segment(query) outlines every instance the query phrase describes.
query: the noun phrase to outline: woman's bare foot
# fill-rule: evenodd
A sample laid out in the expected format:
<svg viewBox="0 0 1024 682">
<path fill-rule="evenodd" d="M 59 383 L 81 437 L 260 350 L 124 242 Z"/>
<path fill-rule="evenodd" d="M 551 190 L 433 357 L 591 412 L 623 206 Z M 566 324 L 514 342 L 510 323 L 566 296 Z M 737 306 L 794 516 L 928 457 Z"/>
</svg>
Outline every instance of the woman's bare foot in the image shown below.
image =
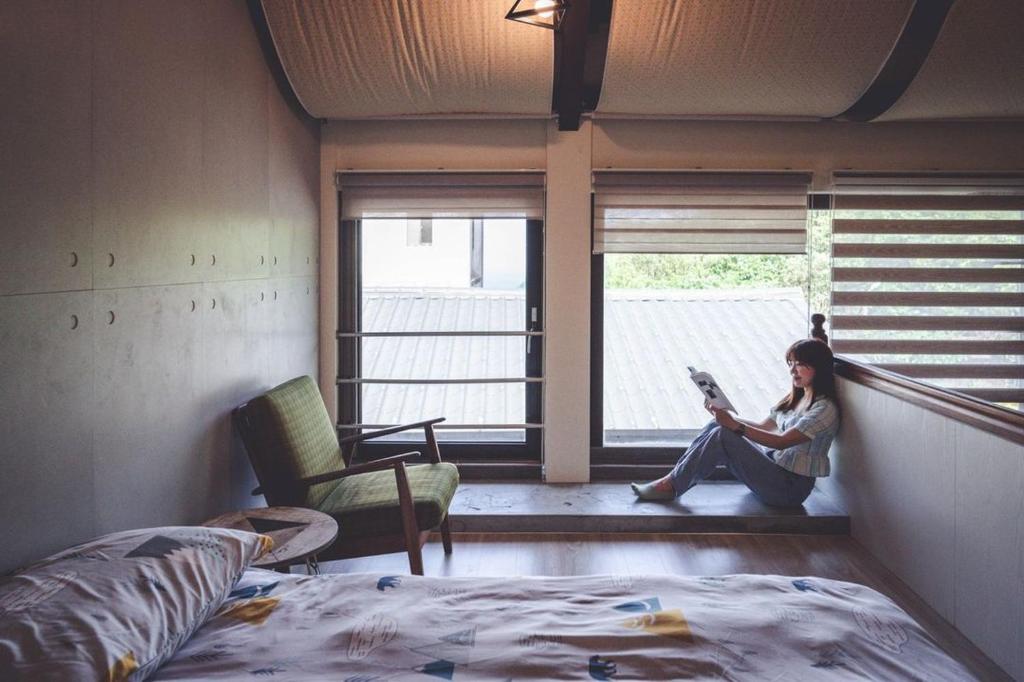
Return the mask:
<svg viewBox="0 0 1024 682">
<path fill-rule="evenodd" d="M 670 478 L 666 477 L 647 483 L 631 483 L 631 487 L 633 491 L 641 500 L 651 501 L 675 499 L 676 494 Z"/>
</svg>

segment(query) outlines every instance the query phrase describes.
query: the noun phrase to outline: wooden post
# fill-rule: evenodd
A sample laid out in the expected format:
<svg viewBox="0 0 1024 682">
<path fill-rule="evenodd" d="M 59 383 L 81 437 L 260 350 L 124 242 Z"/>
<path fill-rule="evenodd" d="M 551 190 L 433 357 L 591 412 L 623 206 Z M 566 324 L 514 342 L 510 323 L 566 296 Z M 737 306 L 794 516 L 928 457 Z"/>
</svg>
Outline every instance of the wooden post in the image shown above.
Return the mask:
<svg viewBox="0 0 1024 682">
<path fill-rule="evenodd" d="M 811 315 L 812 328 L 811 337 L 828 344 L 829 340 L 823 326 L 827 318 L 822 313 L 816 313 Z"/>
</svg>

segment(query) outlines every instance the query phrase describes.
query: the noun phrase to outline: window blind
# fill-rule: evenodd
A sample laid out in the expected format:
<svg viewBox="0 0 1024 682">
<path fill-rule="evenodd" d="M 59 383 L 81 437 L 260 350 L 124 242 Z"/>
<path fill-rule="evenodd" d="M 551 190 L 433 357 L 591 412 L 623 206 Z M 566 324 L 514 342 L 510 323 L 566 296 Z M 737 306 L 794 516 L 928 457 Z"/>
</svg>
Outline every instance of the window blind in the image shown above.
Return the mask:
<svg viewBox="0 0 1024 682">
<path fill-rule="evenodd" d="M 955 175 L 951 174 L 884 174 L 847 172 L 833 175 L 832 339 L 835 352 L 854 355 L 884 368 L 994 402 L 1020 405 L 1024 398 L 1024 181 L 1022 174 Z"/>
<path fill-rule="evenodd" d="M 807 199 L 811 178 L 810 174 L 793 172 L 595 171 L 593 175 L 594 205 L 593 252 L 599 253 L 722 253 L 789 254 L 806 252 Z"/>
<path fill-rule="evenodd" d="M 337 185 L 341 195 L 341 218 L 347 220 L 372 218 L 542 218 L 544 210 L 544 174 L 539 172 L 450 173 L 338 172 Z"/>
</svg>

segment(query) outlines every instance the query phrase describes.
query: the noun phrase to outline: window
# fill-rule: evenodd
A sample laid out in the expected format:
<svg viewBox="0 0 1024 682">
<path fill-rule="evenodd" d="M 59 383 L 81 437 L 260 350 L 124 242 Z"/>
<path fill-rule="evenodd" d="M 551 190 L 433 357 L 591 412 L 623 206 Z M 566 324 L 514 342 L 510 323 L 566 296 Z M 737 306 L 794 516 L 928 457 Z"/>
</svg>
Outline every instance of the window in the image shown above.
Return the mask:
<svg viewBox="0 0 1024 682">
<path fill-rule="evenodd" d="M 766 416 L 768 408 L 780 399 L 789 387 L 783 353 L 794 340 L 807 335 L 808 304 L 806 295 L 808 272 L 806 255 L 751 255 L 611 254 L 604 256 L 604 358 L 603 443 L 609 446 L 678 446 L 687 444 L 709 418 L 698 391 L 689 378 L 688 365 L 713 373 L 741 414 L 750 417 Z"/>
<path fill-rule="evenodd" d="M 916 379 L 1019 410 L 1024 396 L 1024 177 L 1009 174 L 988 175 L 836 173 L 835 182 L 832 320 L 832 345 L 836 352 Z"/>
<path fill-rule="evenodd" d="M 339 428 L 342 434 L 445 416 L 437 437 L 446 443 L 447 458 L 459 461 L 495 459 L 533 461 L 540 460 L 542 315 L 541 302 L 543 224 L 541 220 L 543 177 L 532 173 L 507 176 L 458 174 L 343 174 L 339 179 L 341 206 L 339 296 Z M 422 441 L 422 430 L 413 430 L 364 447 L 372 456 L 410 450 L 410 441 Z"/>
<path fill-rule="evenodd" d="M 688 365 L 713 373 L 743 415 L 761 415 L 789 389 L 782 355 L 792 341 L 807 335 L 809 276 L 807 245 L 809 175 L 797 173 L 662 173 L 596 172 L 594 180 L 594 361 L 592 401 L 601 408 L 593 413 L 592 446 L 615 462 L 615 451 L 631 459 L 641 449 L 672 448 L 665 455 L 673 459 L 708 419 L 700 393 L 689 379 Z"/>
</svg>

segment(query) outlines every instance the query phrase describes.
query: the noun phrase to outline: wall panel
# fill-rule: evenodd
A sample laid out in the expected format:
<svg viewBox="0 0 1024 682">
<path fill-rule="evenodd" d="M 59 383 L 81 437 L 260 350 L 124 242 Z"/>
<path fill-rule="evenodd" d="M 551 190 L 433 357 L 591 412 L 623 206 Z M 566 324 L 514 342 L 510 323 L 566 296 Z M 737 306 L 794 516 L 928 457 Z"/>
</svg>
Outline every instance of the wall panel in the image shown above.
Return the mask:
<svg viewBox="0 0 1024 682">
<path fill-rule="evenodd" d="M 260 271 L 275 276 L 309 276 L 316 272 L 317 262 L 319 218 L 319 153 L 318 128 L 295 119 L 284 101 L 279 98 L 271 98 L 269 105 L 269 117 L 271 122 L 269 170 L 271 187 L 270 202 L 271 225 L 269 247 L 265 267 Z"/>
<path fill-rule="evenodd" d="M 243 3 L 207 3 L 206 33 L 202 160 L 203 220 L 191 227 L 198 235 L 198 253 L 204 280 L 213 281 L 266 276 L 268 271 L 265 262 L 269 246 L 269 125 L 268 92 L 272 85 L 263 67 L 263 57 Z"/>
<path fill-rule="evenodd" d="M 87 538 L 95 534 L 92 445 L 94 405 L 92 352 L 96 327 L 92 313 L 93 292 L 64 293 L 0 297 L 0 436 L 4 474 L 0 478 L 0 516 L 3 520 L 3 571 Z"/>
<path fill-rule="evenodd" d="M 205 284 L 202 295 L 202 407 L 200 411 L 202 460 L 205 468 L 216 482 L 215 488 L 222 493 L 215 502 L 224 509 L 252 506 L 262 501 L 247 494 L 256 484 L 247 456 L 233 430 L 230 415 L 233 408 L 259 393 L 271 384 L 267 376 L 267 366 L 272 363 L 267 322 L 271 305 L 266 292 L 269 281 L 261 279 Z"/>
<path fill-rule="evenodd" d="M 843 424 L 832 452 L 833 474 L 817 484 L 849 511 L 853 536 L 1004 669 L 1018 679 L 1024 679 L 1021 654 L 1024 649 L 1024 463 L 1024 446 L 1002 439 L 884 393 L 840 379 Z"/>
<path fill-rule="evenodd" d="M 193 266 L 192 255 L 198 255 L 203 175 L 204 47 L 206 43 L 203 4 L 127 0 L 98 2 L 95 21 L 96 42 L 94 81 L 95 206 L 94 281 L 97 288 L 104 288 L 201 281 L 203 269 L 198 259 Z"/>
<path fill-rule="evenodd" d="M 267 281 L 267 291 L 271 301 L 267 308 L 268 349 L 269 355 L 267 383 L 272 386 L 302 375 L 316 376 L 318 347 L 316 328 L 318 305 L 318 292 L 315 279 L 311 277 L 278 278 Z"/>
<path fill-rule="evenodd" d="M 955 622 L 962 632 L 976 642 L 985 642 L 990 657 L 1019 680 L 1024 678 L 1024 565 L 1024 451 L 992 435 L 972 429 L 960 428 L 955 436 L 957 487 L 955 500 L 956 518 L 955 560 L 956 580 Z"/>
<path fill-rule="evenodd" d="M 900 575 L 944 617 L 952 619 L 955 522 L 953 505 L 955 478 L 953 450 L 947 446 L 954 434 L 948 421 L 887 395 L 847 382 L 842 382 L 842 436 L 836 446 L 836 479 L 845 482 L 854 479 L 857 487 L 847 498 L 853 532 L 873 554 L 885 558 L 887 565 Z M 928 527 L 927 535 L 918 531 Z M 832 482 L 825 478 L 824 487 Z"/>
<path fill-rule="evenodd" d="M 3 84 L 25 95 L 0 111 L 0 175 L 4 180 L 0 240 L 0 458 L 8 474 L 0 484 L 2 572 L 98 533 L 120 528 L 197 522 L 231 508 L 263 502 L 247 494 L 255 484 L 249 463 L 230 427 L 230 409 L 287 375 L 316 373 L 317 306 L 304 302 L 316 295 L 315 245 L 318 233 L 318 127 L 296 117 L 285 105 L 264 62 L 243 0 L 216 3 L 101 0 L 62 3 L 43 1 L 0 5 L 0 48 L 4 57 Z M 287 267 L 307 274 L 270 282 L 271 196 L 288 226 L 286 242 L 298 257 Z M 279 305 L 272 297 L 274 287 L 289 292 Z M 80 251 L 76 270 L 66 262 L 71 251 Z M 303 303 L 293 301 L 296 283 L 302 282 Z M 79 315 L 78 329 L 70 330 L 71 313 Z M 60 289 L 83 289 L 82 293 L 55 293 Z"/>
<path fill-rule="evenodd" d="M 195 426 L 200 420 L 200 342 L 202 311 L 190 309 L 192 301 L 201 301 L 202 285 L 181 285 L 170 287 L 139 287 L 97 292 L 94 300 L 95 350 L 95 391 L 94 470 L 98 533 L 175 522 L 196 522 L 211 502 L 210 476 L 202 465 L 200 443 Z"/>
<path fill-rule="evenodd" d="M 92 32 L 81 28 L 90 24 L 90 3 L 43 0 L 29 3 L 0 3 L 0 92 L 5 93 L 0 111 L 0 130 L 18 133 L 3 135 L 0 147 L 0 256 L 0 294 L 91 289 L 91 149 Z M 44 43 L 50 46 L 45 51 L 38 48 Z"/>
</svg>

